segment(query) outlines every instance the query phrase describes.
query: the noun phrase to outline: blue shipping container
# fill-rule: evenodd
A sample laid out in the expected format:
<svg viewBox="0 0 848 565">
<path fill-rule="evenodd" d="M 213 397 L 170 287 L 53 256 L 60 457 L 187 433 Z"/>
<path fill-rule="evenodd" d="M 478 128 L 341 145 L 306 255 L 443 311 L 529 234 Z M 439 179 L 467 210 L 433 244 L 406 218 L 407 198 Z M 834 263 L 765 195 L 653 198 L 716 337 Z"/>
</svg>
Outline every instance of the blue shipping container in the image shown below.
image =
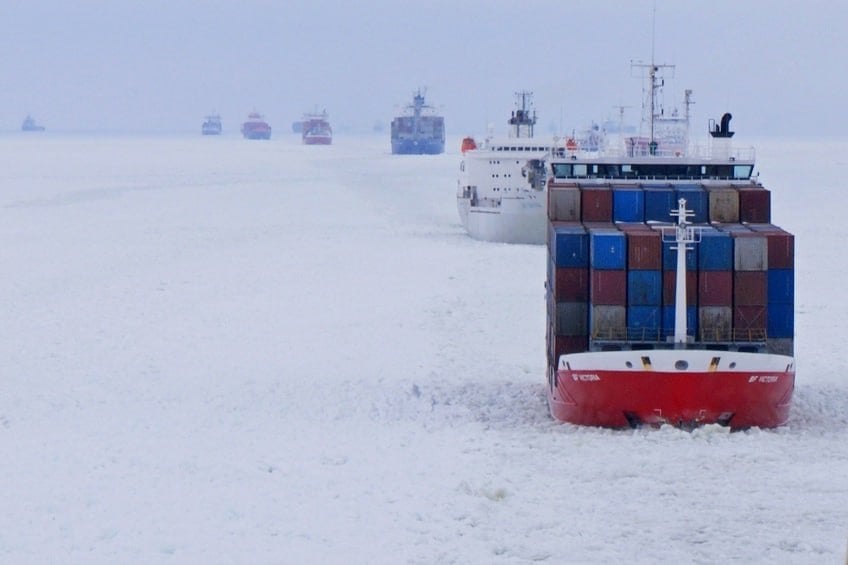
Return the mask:
<svg viewBox="0 0 848 565">
<path fill-rule="evenodd" d="M 767 334 L 768 338 L 790 338 L 794 337 L 794 305 L 790 304 L 769 304 L 767 311 Z"/>
<path fill-rule="evenodd" d="M 794 304 L 794 269 L 769 269 L 767 273 L 767 300 L 769 304 Z"/>
<path fill-rule="evenodd" d="M 644 211 L 645 221 L 672 222 L 676 219 L 670 215 L 670 211 L 677 208 L 677 203 L 675 197 L 675 191 L 670 188 L 653 188 L 644 190 Z"/>
<path fill-rule="evenodd" d="M 708 223 L 709 199 L 708 194 L 701 186 L 693 186 L 691 187 L 682 187 L 677 189 L 675 199 L 675 205 L 677 205 L 677 201 L 682 198 L 686 200 L 686 208 L 695 214 L 689 217 L 689 223 Z"/>
<path fill-rule="evenodd" d="M 733 255 L 734 243 L 729 233 L 712 230 L 703 230 L 701 241 L 698 245 L 698 264 L 699 270 L 708 271 L 732 271 L 734 266 Z"/>
<path fill-rule="evenodd" d="M 625 269 L 627 252 L 625 233 L 611 230 L 590 230 L 590 266 L 595 269 Z"/>
<path fill-rule="evenodd" d="M 661 318 L 662 315 L 660 306 L 631 306 L 627 308 L 627 323 L 628 331 L 637 330 L 650 330 L 656 332 L 660 330 L 662 321 Z M 656 334 L 653 337 L 655 340 Z"/>
<path fill-rule="evenodd" d="M 613 221 L 620 222 L 644 222 L 644 193 L 641 188 L 635 188 L 631 187 L 623 188 L 619 188 L 613 187 Z"/>
<path fill-rule="evenodd" d="M 640 305 L 656 306 L 661 304 L 662 294 L 662 276 L 661 271 L 655 270 L 630 270 L 627 274 L 627 305 Z"/>
<path fill-rule="evenodd" d="M 557 267 L 589 267 L 589 240 L 588 235 L 582 226 L 560 226 L 552 225 L 549 244 L 551 257 Z"/>
<path fill-rule="evenodd" d="M 675 327 L 675 305 L 664 306 L 662 313 L 663 318 L 662 323 L 662 328 L 664 331 L 664 335 L 673 335 Z M 686 311 L 687 331 L 687 335 L 697 335 L 698 310 L 696 306 L 687 306 Z"/>
</svg>

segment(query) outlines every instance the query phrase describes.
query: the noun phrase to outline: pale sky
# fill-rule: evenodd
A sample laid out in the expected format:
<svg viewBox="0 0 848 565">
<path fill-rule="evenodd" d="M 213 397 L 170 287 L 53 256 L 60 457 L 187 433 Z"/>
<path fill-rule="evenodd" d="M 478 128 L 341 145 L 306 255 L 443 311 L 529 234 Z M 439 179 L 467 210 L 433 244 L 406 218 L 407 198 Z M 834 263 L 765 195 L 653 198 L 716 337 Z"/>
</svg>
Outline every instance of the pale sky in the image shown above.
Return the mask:
<svg viewBox="0 0 848 565">
<path fill-rule="evenodd" d="M 277 132 L 290 132 L 291 122 L 310 109 L 327 109 L 337 131 L 370 131 L 377 121 L 387 125 L 418 87 L 426 87 L 428 100 L 442 110 L 449 135 L 481 134 L 491 122 L 500 132 L 513 107 L 516 90 L 533 91 L 540 132 L 555 127 L 567 131 L 616 116 L 618 105 L 625 105 L 628 122 L 639 121 L 642 84 L 630 61 L 651 61 L 653 0 L 450 0 L 408 1 L 254 0 L 226 1 L 152 0 L 4 0 L 0 4 L 0 131 L 18 130 L 28 112 L 52 131 L 197 132 L 205 113 L 220 112 L 226 132 L 234 132 L 253 108 L 263 113 Z M 733 113 L 732 129 L 752 135 L 841 135 L 848 125 L 845 109 L 848 4 L 835 1 L 735 0 L 689 1 L 656 0 L 654 62 L 677 65 L 666 77 L 665 107 L 681 106 L 684 88 L 694 90 L 693 123 L 696 131 L 726 111 Z"/>
</svg>

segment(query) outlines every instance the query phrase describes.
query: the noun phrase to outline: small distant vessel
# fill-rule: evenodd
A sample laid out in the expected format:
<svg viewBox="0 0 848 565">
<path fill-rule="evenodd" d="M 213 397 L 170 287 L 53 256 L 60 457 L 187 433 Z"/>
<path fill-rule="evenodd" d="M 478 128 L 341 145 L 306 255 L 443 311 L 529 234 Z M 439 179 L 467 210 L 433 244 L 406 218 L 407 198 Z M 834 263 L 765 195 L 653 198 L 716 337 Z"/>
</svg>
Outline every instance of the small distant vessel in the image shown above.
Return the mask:
<svg viewBox="0 0 848 565">
<path fill-rule="evenodd" d="M 322 113 L 310 113 L 304 114 L 302 122 L 302 140 L 305 145 L 328 145 L 332 144 L 333 132 L 328 120 L 328 115 L 325 109 Z"/>
<path fill-rule="evenodd" d="M 396 117 L 391 121 L 391 142 L 393 154 L 440 154 L 444 152 L 445 138 L 444 118 L 436 113 L 435 108 L 425 103 L 425 96 L 420 88 L 413 96 L 413 102 L 406 106 L 404 115 Z"/>
<path fill-rule="evenodd" d="M 507 243 L 532 244 L 545 244 L 547 231 L 547 218 L 546 214 L 547 190 L 544 182 L 527 182 L 532 178 L 543 181 L 542 162 L 555 150 L 556 140 L 543 141 L 534 137 L 536 114 L 530 109 L 533 93 L 525 91 L 516 93 L 516 107 L 508 121 L 509 136 L 488 136 L 479 146 L 473 137 L 464 138 L 461 144 L 462 158 L 457 190 L 457 207 L 461 222 L 471 237 L 480 240 Z"/>
<path fill-rule="evenodd" d="M 222 130 L 222 124 L 221 119 L 219 115 L 215 114 L 206 116 L 205 120 L 202 125 L 202 135 L 217 135 L 221 134 Z"/>
<path fill-rule="evenodd" d="M 36 123 L 35 119 L 28 115 L 23 121 L 21 127 L 22 131 L 28 131 L 32 132 L 41 131 L 45 131 L 45 127 Z"/>
<path fill-rule="evenodd" d="M 270 139 L 272 130 L 271 126 L 265 121 L 260 113 L 253 111 L 248 115 L 248 119 L 242 125 L 241 131 L 244 137 L 244 138 L 254 140 L 265 140 Z"/>
</svg>

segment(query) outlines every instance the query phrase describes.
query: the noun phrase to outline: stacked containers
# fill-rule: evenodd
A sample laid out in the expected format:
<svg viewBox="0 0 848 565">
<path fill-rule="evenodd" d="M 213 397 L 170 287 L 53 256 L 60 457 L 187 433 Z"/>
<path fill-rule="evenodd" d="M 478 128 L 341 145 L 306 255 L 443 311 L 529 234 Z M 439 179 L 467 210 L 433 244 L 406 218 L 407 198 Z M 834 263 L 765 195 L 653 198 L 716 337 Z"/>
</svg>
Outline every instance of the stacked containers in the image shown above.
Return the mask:
<svg viewBox="0 0 848 565">
<path fill-rule="evenodd" d="M 794 353 L 793 341 L 794 337 L 794 236 L 780 228 L 771 224 L 751 224 L 747 226 L 754 232 L 762 235 L 766 238 L 767 256 L 767 321 L 767 347 L 770 352 L 790 355 Z"/>
<path fill-rule="evenodd" d="M 697 296 L 699 337 L 705 341 L 725 341 L 730 339 L 733 319 L 732 307 L 733 303 L 733 242 L 729 233 L 710 227 L 702 227 L 701 240 L 698 244 L 698 291 Z"/>
<path fill-rule="evenodd" d="M 734 337 L 743 341 L 757 339 L 761 340 L 766 336 L 767 302 L 767 254 L 766 239 L 762 234 L 752 231 L 742 224 L 729 224 L 722 227 L 723 231 L 730 233 L 734 244 L 733 295 L 733 319 Z"/>
<path fill-rule="evenodd" d="M 578 222 L 551 221 L 549 225 L 549 242 L 547 301 L 549 326 L 548 331 L 548 347 L 549 361 L 555 366 L 557 358 L 560 354 L 586 351 L 588 347 L 589 251 L 588 235 L 583 225 Z"/>
<path fill-rule="evenodd" d="M 706 342 L 759 338 L 765 333 L 769 352 L 792 354 L 794 327 L 794 237 L 770 222 L 770 192 L 757 184 L 715 186 L 658 184 L 639 186 L 569 183 L 549 183 L 548 213 L 550 221 L 548 276 L 548 355 L 553 366 L 561 354 L 588 350 L 590 338 L 621 338 L 636 331 L 672 334 L 674 327 L 677 253 L 674 242 L 663 241 L 658 223 L 673 227 L 674 218 L 670 214 L 680 198 L 686 199 L 686 207 L 695 213 L 688 221 L 701 227 L 701 240 L 687 251 L 687 326 L 690 334 Z"/>
<path fill-rule="evenodd" d="M 626 254 L 626 241 L 624 233 L 620 232 L 613 224 L 605 226 L 599 225 L 589 227 L 589 246 L 591 287 L 590 288 L 590 335 L 596 338 L 621 339 L 626 328 L 626 293 L 627 289 Z"/>
<path fill-rule="evenodd" d="M 662 301 L 663 291 L 661 234 L 644 223 L 621 225 L 627 240 L 627 326 L 631 339 L 654 340 L 659 339 L 662 326 Z"/>
</svg>

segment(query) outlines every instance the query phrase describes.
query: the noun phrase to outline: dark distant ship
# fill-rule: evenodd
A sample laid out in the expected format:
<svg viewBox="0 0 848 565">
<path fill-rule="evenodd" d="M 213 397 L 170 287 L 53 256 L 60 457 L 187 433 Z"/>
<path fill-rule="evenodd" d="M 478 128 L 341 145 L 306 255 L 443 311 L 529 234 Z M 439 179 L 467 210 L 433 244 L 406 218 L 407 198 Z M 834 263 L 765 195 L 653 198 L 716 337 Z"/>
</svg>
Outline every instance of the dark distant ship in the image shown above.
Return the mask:
<svg viewBox="0 0 848 565">
<path fill-rule="evenodd" d="M 241 130 L 244 138 L 253 140 L 258 139 L 270 139 L 272 128 L 257 111 L 249 113 L 248 120 L 243 123 Z"/>
<path fill-rule="evenodd" d="M 222 126 L 221 119 L 219 115 L 210 115 L 206 116 L 205 120 L 202 125 L 202 135 L 217 135 L 221 134 L 222 130 Z"/>
<path fill-rule="evenodd" d="M 393 154 L 440 154 L 444 152 L 445 138 L 444 118 L 438 115 L 433 107 L 426 104 L 424 95 L 420 89 L 414 94 L 413 103 L 407 105 L 405 114 L 394 118 L 391 124 L 391 141 Z"/>
<path fill-rule="evenodd" d="M 37 124 L 35 120 L 28 114 L 23 121 L 21 127 L 22 131 L 33 131 L 31 132 L 40 131 L 44 131 L 45 127 Z"/>
<path fill-rule="evenodd" d="M 328 145 L 332 144 L 333 132 L 328 120 L 328 115 L 326 110 L 320 113 L 308 113 L 304 115 L 302 122 L 302 140 L 304 144 L 311 145 Z"/>
</svg>

